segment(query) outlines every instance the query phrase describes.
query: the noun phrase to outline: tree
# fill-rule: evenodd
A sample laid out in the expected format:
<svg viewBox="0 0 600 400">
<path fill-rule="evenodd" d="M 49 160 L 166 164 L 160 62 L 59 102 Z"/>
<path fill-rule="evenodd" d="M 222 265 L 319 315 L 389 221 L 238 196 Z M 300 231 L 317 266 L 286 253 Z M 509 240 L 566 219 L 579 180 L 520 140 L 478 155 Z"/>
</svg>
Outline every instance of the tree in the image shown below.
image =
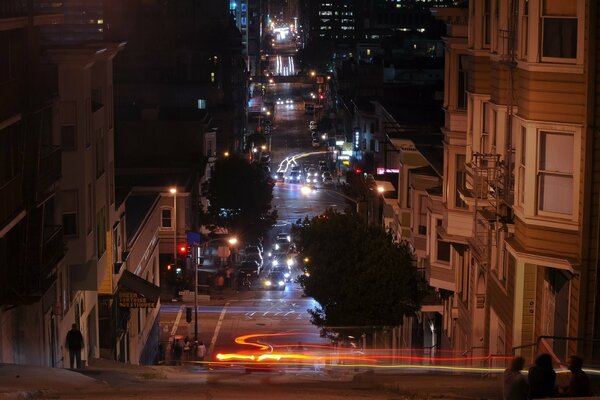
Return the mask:
<svg viewBox="0 0 600 400">
<path fill-rule="evenodd" d="M 419 310 L 420 303 L 425 293 L 423 281 L 416 269 L 412 252 L 407 243 L 394 243 L 391 237 L 380 226 L 367 226 L 357 214 L 341 214 L 329 209 L 322 215 L 315 217 L 311 220 L 305 219 L 302 226 L 295 226 L 294 231 L 300 251 L 306 262 L 307 273 L 298 279 L 306 295 L 314 298 L 320 305 L 310 310 L 312 323 L 320 327 L 366 327 L 380 328 L 398 326 L 406 315 L 412 315 Z M 350 328 L 344 332 L 362 333 L 363 329 L 358 328 L 354 331 Z M 332 328 L 333 332 L 341 329 Z"/>
<path fill-rule="evenodd" d="M 239 236 L 249 238 L 263 236 L 276 221 L 277 215 L 276 210 L 271 210 L 272 188 L 270 178 L 259 165 L 250 163 L 242 157 L 233 155 L 225 158 L 218 159 L 213 168 L 210 181 L 203 187 L 203 195 L 208 199 L 209 205 L 203 216 L 206 224 L 212 224 L 218 227 L 225 227 L 231 232 Z"/>
</svg>

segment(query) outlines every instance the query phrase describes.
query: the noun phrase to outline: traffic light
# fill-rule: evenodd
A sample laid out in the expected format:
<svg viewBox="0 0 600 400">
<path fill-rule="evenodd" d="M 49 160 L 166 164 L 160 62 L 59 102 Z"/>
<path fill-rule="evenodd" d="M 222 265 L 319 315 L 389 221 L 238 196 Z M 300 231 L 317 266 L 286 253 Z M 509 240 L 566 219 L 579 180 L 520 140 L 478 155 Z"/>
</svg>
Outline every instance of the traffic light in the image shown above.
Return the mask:
<svg viewBox="0 0 600 400">
<path fill-rule="evenodd" d="M 187 323 L 191 323 L 192 319 L 192 308 L 190 307 L 186 307 L 186 321 Z"/>
<path fill-rule="evenodd" d="M 186 258 L 188 255 L 188 248 L 187 244 L 182 244 L 178 246 L 178 252 L 179 258 Z"/>
</svg>

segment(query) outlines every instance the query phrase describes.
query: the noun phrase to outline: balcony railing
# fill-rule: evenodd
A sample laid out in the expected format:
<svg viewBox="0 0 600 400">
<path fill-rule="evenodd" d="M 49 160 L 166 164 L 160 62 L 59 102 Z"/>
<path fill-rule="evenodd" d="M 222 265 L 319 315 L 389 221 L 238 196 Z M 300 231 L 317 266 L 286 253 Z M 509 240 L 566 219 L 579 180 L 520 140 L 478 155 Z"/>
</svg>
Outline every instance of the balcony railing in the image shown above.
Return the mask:
<svg viewBox="0 0 600 400">
<path fill-rule="evenodd" d="M 36 198 L 39 202 L 44 199 L 46 195 L 53 186 L 61 177 L 61 151 L 59 146 L 48 146 L 41 149 L 36 185 Z"/>
<path fill-rule="evenodd" d="M 24 202 L 22 188 L 22 175 L 19 174 L 6 183 L 2 186 L 0 186 L 0 226 L 8 222 L 9 219 L 14 216 L 17 211 L 22 207 Z"/>
</svg>

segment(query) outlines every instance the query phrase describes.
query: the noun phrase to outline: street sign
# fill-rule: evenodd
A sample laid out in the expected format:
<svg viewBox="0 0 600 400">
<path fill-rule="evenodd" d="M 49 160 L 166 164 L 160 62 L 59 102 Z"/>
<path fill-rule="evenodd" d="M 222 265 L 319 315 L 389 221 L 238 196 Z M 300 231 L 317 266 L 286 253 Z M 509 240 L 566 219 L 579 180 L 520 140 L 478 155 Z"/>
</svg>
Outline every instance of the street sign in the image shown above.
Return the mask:
<svg viewBox="0 0 600 400">
<path fill-rule="evenodd" d="M 202 239 L 201 233 L 192 231 L 187 231 L 186 234 L 187 242 L 188 246 L 200 246 Z"/>
</svg>

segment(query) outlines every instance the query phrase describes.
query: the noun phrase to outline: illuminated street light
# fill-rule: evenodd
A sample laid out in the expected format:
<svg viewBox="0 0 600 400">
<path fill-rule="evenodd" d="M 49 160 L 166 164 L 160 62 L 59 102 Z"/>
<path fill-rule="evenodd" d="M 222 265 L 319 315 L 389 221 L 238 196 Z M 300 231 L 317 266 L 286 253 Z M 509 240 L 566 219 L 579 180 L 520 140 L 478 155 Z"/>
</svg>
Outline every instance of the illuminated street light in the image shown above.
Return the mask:
<svg viewBox="0 0 600 400">
<path fill-rule="evenodd" d="M 173 259 L 175 263 L 177 259 L 177 249 L 176 251 L 177 246 L 176 241 L 177 243 L 177 238 L 176 240 L 177 235 L 176 222 L 177 224 L 176 216 L 177 216 L 176 212 L 177 200 L 176 201 L 177 190 L 175 187 L 171 187 L 169 190 L 170 193 L 173 194 L 173 221 L 172 225 L 173 229 Z"/>
<path fill-rule="evenodd" d="M 310 74 L 311 77 L 315 77 L 316 76 L 316 72 L 315 71 L 311 71 Z"/>
<path fill-rule="evenodd" d="M 377 190 L 379 193 L 383 193 L 385 190 L 383 186 L 377 186 Z"/>
<path fill-rule="evenodd" d="M 231 245 L 236 245 L 238 241 L 237 237 L 232 237 L 228 239 L 228 243 Z"/>
<path fill-rule="evenodd" d="M 253 154 L 254 153 L 258 152 L 258 150 L 255 146 L 252 150 Z"/>
<path fill-rule="evenodd" d="M 229 156 L 229 152 L 225 151 L 227 152 L 224 152 L 224 157 L 228 157 Z"/>
<path fill-rule="evenodd" d="M 266 148 L 266 145 L 262 145 L 261 147 L 261 151 L 262 149 L 263 151 L 266 150 L 267 146 Z"/>
</svg>

